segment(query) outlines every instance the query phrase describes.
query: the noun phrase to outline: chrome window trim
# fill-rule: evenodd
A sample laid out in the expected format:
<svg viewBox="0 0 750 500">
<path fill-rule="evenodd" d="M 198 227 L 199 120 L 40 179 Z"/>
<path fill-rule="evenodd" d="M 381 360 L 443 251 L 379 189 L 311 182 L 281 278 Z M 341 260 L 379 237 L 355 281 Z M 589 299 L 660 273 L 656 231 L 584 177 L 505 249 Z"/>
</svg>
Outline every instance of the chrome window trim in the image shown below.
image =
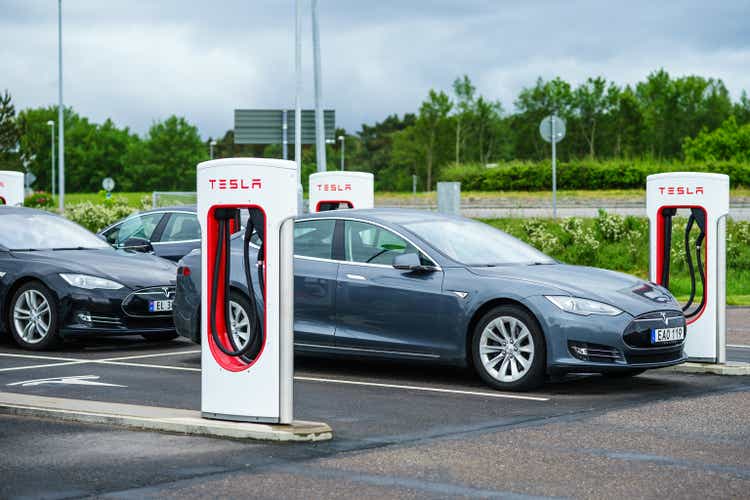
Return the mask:
<svg viewBox="0 0 750 500">
<path fill-rule="evenodd" d="M 383 350 L 340 346 L 333 346 L 313 344 L 295 342 L 294 347 L 306 347 L 324 349 L 345 350 L 352 351 L 376 353 L 387 354 L 393 354 L 406 356 L 436 359 L 440 358 L 440 356 L 436 354 L 420 353 L 416 353 L 404 351 Z"/>
<path fill-rule="evenodd" d="M 152 246 L 165 245 L 171 244 L 186 243 L 190 243 L 203 241 L 199 238 L 197 239 L 179 240 L 173 241 L 161 242 L 151 242 Z"/>
<path fill-rule="evenodd" d="M 123 224 L 128 221 L 135 218 L 149 215 L 154 214 L 163 214 L 182 213 L 195 215 L 197 219 L 197 212 L 193 212 L 185 210 L 159 210 L 153 211 L 144 212 L 133 214 L 105 228 L 96 234 L 103 234 L 111 229 Z"/>
<path fill-rule="evenodd" d="M 433 264 L 437 271 L 443 271 L 442 267 L 439 265 L 433 257 L 410 239 L 398 231 L 383 224 L 374 221 L 352 217 L 342 216 L 337 217 L 321 217 L 298 219 L 294 222 L 303 222 L 321 220 L 337 220 L 359 222 L 373 225 L 389 231 L 397 235 L 406 241 L 427 257 Z M 294 254 L 294 257 L 309 260 L 315 260 L 327 262 L 345 263 L 351 265 L 385 268 L 393 269 L 393 266 L 386 265 L 382 264 L 364 263 L 347 260 L 326 259 L 302 256 Z"/>
</svg>

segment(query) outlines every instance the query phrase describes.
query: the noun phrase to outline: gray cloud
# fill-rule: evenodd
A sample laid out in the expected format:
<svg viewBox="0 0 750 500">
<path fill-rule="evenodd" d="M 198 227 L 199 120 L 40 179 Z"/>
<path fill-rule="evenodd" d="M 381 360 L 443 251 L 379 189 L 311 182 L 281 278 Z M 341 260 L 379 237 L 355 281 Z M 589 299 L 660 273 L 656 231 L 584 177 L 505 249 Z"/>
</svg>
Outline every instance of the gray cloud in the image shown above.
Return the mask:
<svg viewBox="0 0 750 500">
<path fill-rule="evenodd" d="M 394 1 L 363 2 L 320 0 L 324 104 L 337 110 L 337 122 L 351 131 L 393 113 L 413 112 L 430 88 L 448 89 L 455 76 L 468 73 L 485 96 L 500 100 L 509 111 L 519 90 L 539 77 L 559 76 L 578 83 L 588 76 L 602 75 L 621 84 L 640 81 L 652 70 L 662 67 L 676 75 L 697 74 L 722 78 L 735 98 L 750 85 L 750 36 L 746 27 L 750 1 L 623 2 L 499 1 Z M 142 134 L 154 120 L 176 113 L 199 125 L 203 136 L 217 136 L 232 127 L 232 110 L 237 107 L 279 108 L 293 105 L 293 1 L 216 0 L 212 2 L 111 0 L 64 0 L 65 102 L 98 122 L 108 117 Z M 54 0 L 0 0 L 0 86 L 9 88 L 19 107 L 54 104 L 57 96 L 57 14 Z M 305 82 L 304 106 L 313 107 L 309 0 L 302 0 L 304 11 L 303 49 Z"/>
</svg>

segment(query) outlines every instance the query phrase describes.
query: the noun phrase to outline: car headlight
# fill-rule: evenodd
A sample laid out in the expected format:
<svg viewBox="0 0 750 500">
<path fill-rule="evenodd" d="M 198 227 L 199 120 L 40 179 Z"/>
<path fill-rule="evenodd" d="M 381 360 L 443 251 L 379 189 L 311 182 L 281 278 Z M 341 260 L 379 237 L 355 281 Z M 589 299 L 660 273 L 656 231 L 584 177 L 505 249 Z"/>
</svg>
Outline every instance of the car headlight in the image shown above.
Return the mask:
<svg viewBox="0 0 750 500">
<path fill-rule="evenodd" d="M 60 277 L 66 281 L 69 285 L 80 288 L 89 289 L 100 289 L 115 290 L 123 288 L 123 285 L 117 282 L 104 278 L 82 274 L 71 274 L 61 273 Z"/>
<path fill-rule="evenodd" d="M 613 306 L 603 303 L 587 299 L 568 296 L 546 296 L 544 297 L 556 306 L 563 311 L 584 316 L 595 315 L 615 316 L 624 312 Z"/>
</svg>

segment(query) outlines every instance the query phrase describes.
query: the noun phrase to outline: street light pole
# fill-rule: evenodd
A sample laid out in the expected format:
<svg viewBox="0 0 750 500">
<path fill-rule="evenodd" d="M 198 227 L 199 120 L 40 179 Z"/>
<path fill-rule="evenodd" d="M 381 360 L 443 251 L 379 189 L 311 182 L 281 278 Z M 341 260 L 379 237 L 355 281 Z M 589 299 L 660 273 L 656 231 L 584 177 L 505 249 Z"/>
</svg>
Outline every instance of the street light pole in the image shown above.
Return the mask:
<svg viewBox="0 0 750 500">
<path fill-rule="evenodd" d="M 297 167 L 298 195 L 298 210 L 299 214 L 303 214 L 303 189 L 301 181 L 302 158 L 301 101 L 302 84 L 301 61 L 301 21 L 300 0 L 295 0 L 295 75 L 296 79 L 295 100 L 295 160 Z"/>
<path fill-rule="evenodd" d="M 214 158 L 214 148 L 216 145 L 217 144 L 215 140 L 211 140 L 209 144 L 210 148 L 210 159 L 213 160 Z"/>
<path fill-rule="evenodd" d="M 62 50 L 62 0 L 58 0 L 58 67 L 59 71 L 58 78 L 59 95 L 58 114 L 58 137 L 59 143 L 58 147 L 59 167 L 58 179 L 59 183 L 59 210 L 62 214 L 65 204 L 65 187 L 64 154 L 64 114 L 63 91 L 63 73 Z"/>
<path fill-rule="evenodd" d="M 323 172 L 327 170 L 324 119 L 322 104 L 321 62 L 320 49 L 320 42 L 318 16 L 318 4 L 317 0 L 312 0 L 312 18 L 314 73 L 315 107 L 316 148 L 317 158 L 317 172 Z"/>
<path fill-rule="evenodd" d="M 345 151 L 345 135 L 344 137 L 343 135 L 338 137 L 338 141 L 339 140 L 341 144 L 340 163 L 340 170 L 344 172 Z"/>
<path fill-rule="evenodd" d="M 46 125 L 50 126 L 51 136 L 51 177 L 50 181 L 51 189 L 51 194 L 54 198 L 55 192 L 55 153 L 54 140 L 55 142 L 54 126 L 55 124 L 53 120 L 49 120 Z"/>
</svg>

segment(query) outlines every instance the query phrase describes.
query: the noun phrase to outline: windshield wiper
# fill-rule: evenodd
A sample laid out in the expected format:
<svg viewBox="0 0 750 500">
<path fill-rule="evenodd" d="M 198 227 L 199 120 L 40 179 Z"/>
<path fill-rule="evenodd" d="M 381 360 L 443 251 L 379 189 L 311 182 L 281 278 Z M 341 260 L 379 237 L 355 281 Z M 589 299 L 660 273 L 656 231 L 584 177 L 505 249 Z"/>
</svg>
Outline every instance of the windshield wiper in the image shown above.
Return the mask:
<svg viewBox="0 0 750 500">
<path fill-rule="evenodd" d="M 39 249 L 35 248 L 14 248 L 16 249 L 11 249 L 8 251 L 15 252 L 24 252 L 39 251 Z"/>
<path fill-rule="evenodd" d="M 557 263 L 554 261 L 535 261 L 528 264 L 530 266 L 548 265 L 552 265 Z"/>
<path fill-rule="evenodd" d="M 89 248 L 78 246 L 76 247 L 63 247 L 51 248 L 52 251 L 56 251 L 75 250 L 85 250 Z"/>
</svg>

